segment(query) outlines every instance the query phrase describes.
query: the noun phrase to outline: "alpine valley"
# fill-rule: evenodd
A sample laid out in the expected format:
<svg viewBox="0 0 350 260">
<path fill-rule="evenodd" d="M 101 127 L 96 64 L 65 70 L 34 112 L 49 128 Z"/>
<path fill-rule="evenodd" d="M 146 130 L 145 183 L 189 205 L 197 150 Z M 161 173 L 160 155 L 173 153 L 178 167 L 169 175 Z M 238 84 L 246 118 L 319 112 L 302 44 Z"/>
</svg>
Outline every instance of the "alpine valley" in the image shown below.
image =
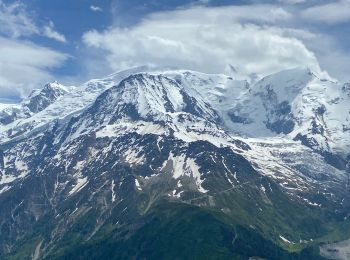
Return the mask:
<svg viewBox="0 0 350 260">
<path fill-rule="evenodd" d="M 342 259 L 342 250 L 327 244 L 350 238 L 350 86 L 316 74 L 307 68 L 295 68 L 270 75 L 255 81 L 237 77 L 166 68 L 139 67 L 109 75 L 102 79 L 95 79 L 75 87 L 64 86 L 56 82 L 45 85 L 43 89 L 36 90 L 20 104 L 0 104 L 0 259 L 271 259 Z"/>
</svg>

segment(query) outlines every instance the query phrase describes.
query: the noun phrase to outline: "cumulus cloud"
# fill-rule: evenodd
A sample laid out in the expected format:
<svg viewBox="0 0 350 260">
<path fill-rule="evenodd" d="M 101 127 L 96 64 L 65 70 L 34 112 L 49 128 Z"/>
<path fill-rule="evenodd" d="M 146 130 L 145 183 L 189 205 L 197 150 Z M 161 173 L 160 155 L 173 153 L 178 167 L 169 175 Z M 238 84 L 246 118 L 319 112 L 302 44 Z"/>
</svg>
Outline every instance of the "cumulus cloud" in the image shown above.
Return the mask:
<svg viewBox="0 0 350 260">
<path fill-rule="evenodd" d="M 323 22 L 331 24 L 341 23 L 348 22 L 350 21 L 350 0 L 342 0 L 338 1 L 335 1 L 332 3 L 320 5 L 316 5 L 306 9 L 306 10 L 302 11 L 302 17 L 308 20 L 314 21 L 317 22 Z"/>
<path fill-rule="evenodd" d="M 0 96 L 3 98 L 8 97 L 19 96 L 24 97 L 29 93 L 31 89 L 39 87 L 43 83 L 52 79 L 50 72 L 51 69 L 61 65 L 67 58 L 66 55 L 45 47 L 41 47 L 31 43 L 25 42 L 20 42 L 15 39 L 7 39 L 0 36 L 0 72 L 1 70 L 0 79 Z"/>
<path fill-rule="evenodd" d="M 130 28 L 124 29 L 116 27 L 100 32 L 93 30 L 84 34 L 83 41 L 87 46 L 107 52 L 106 63 L 113 71 L 144 64 L 159 65 L 167 65 L 213 73 L 222 73 L 229 69 L 231 65 L 238 66 L 241 72 L 246 74 L 255 73 L 262 75 L 297 66 L 308 66 L 315 71 L 321 73 L 320 67 L 314 54 L 306 48 L 301 41 L 292 36 L 288 36 L 283 29 L 274 27 L 269 24 L 277 20 L 290 20 L 290 14 L 281 8 L 265 5 L 217 8 L 198 7 L 185 10 L 158 13 L 149 16 L 142 22 Z M 258 21 L 261 25 L 253 24 Z"/>
</svg>

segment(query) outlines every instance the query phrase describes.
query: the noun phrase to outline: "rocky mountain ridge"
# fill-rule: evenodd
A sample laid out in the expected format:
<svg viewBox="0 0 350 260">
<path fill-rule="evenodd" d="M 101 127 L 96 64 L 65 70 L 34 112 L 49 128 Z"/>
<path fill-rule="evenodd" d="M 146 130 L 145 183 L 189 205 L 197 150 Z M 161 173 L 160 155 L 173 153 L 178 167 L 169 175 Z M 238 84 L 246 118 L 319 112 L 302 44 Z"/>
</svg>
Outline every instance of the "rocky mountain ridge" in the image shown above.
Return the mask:
<svg viewBox="0 0 350 260">
<path fill-rule="evenodd" d="M 22 103 L 33 109 L 32 114 L 0 126 L 0 202 L 4 209 L 0 214 L 1 226 L 0 252 L 4 255 L 26 254 L 26 257 L 50 258 L 74 253 L 64 241 L 79 245 L 100 239 L 112 232 L 131 232 L 127 237 L 138 232 L 139 228 L 130 229 L 130 225 L 146 226 L 148 216 L 158 215 L 160 205 L 188 205 L 218 213 L 227 225 L 240 225 L 264 238 L 260 241 L 271 241 L 287 255 L 283 250 L 293 247 L 305 248 L 315 240 L 322 242 L 332 230 L 343 229 L 349 215 L 348 177 L 346 166 L 349 161 L 349 140 L 348 134 L 350 105 L 347 86 L 319 78 L 306 68 L 299 68 L 281 72 L 264 78 L 252 85 L 243 80 L 237 80 L 225 75 L 210 75 L 197 72 L 143 67 L 113 74 L 103 79 L 92 80 L 69 91 L 52 95 L 44 89 L 35 96 L 36 105 L 26 102 Z M 264 257 L 264 253 L 248 251 L 251 256 Z M 44 220 L 48 223 L 43 230 L 42 224 Z M 81 226 L 75 234 L 74 227 Z M 29 241 L 37 241 L 30 245 Z"/>
</svg>

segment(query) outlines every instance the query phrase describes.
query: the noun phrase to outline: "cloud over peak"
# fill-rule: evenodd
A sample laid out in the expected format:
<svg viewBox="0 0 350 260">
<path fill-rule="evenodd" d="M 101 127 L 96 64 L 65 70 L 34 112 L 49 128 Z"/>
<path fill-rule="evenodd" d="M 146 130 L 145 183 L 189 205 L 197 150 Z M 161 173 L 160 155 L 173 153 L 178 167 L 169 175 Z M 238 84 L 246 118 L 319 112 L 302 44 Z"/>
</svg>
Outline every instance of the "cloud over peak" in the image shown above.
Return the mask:
<svg viewBox="0 0 350 260">
<path fill-rule="evenodd" d="M 41 47 L 28 42 L 24 43 L 17 40 L 0 37 L 0 72 L 1 70 L 0 79 L 0 91 L 2 97 L 11 96 L 24 96 L 28 94 L 30 90 L 36 87 L 44 82 L 52 79 L 49 70 L 61 65 L 68 57 L 64 54 L 45 47 Z"/>
<path fill-rule="evenodd" d="M 118 70 L 133 66 L 146 64 L 167 65 L 213 73 L 221 73 L 229 70 L 230 64 L 238 65 L 242 73 L 246 74 L 255 73 L 262 75 L 297 66 L 308 66 L 313 70 L 321 73 L 320 67 L 314 54 L 306 48 L 300 40 L 290 36 L 283 29 L 268 25 L 277 20 L 285 20 L 290 18 L 289 13 L 282 9 L 267 5 L 256 5 L 253 13 L 247 6 L 221 8 L 195 7 L 191 9 L 157 13 L 149 16 L 140 23 L 130 28 L 124 29 L 116 27 L 100 32 L 93 30 L 84 34 L 83 39 L 85 44 L 98 50 L 105 50 L 107 54 L 105 62 L 113 70 Z M 255 22 L 263 23 L 258 26 Z"/>
</svg>

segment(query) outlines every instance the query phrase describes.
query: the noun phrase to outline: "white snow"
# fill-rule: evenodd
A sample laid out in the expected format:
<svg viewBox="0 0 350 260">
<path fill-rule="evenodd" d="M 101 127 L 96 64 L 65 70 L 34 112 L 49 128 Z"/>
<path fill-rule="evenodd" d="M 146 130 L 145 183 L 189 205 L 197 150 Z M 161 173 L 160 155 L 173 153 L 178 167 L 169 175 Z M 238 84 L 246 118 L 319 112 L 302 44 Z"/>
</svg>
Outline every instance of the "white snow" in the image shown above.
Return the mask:
<svg viewBox="0 0 350 260">
<path fill-rule="evenodd" d="M 68 158 L 77 151 L 77 147 L 70 142 L 82 134 L 96 133 L 96 138 L 114 138 L 125 134 L 134 132 L 141 135 L 152 134 L 158 135 L 157 147 L 160 152 L 162 136 L 172 132 L 175 138 L 187 142 L 202 140 L 208 141 L 218 147 L 231 147 L 234 152 L 238 152 L 251 162 L 253 166 L 258 172 L 275 180 L 290 193 L 300 190 L 311 189 L 313 184 L 310 180 L 318 179 L 313 174 L 323 175 L 339 183 L 347 178 L 345 173 L 327 164 L 322 157 L 292 139 L 299 133 L 312 137 L 317 141 L 317 148 L 342 154 L 350 149 L 350 95 L 343 92 L 342 85 L 329 79 L 321 79 L 305 68 L 293 69 L 274 74 L 252 84 L 244 80 L 235 80 L 225 75 L 215 75 L 183 70 L 170 70 L 166 68 L 151 69 L 144 67 L 116 73 L 102 79 L 95 79 L 75 88 L 69 89 L 67 93 L 44 110 L 28 118 L 21 118 L 6 126 L 0 126 L 0 144 L 36 132 L 42 132 L 48 124 L 58 119 L 59 125 L 80 114 L 92 105 L 96 98 L 106 90 L 118 84 L 128 76 L 137 73 L 143 73 L 141 78 L 125 85 L 125 89 L 116 89 L 107 99 L 108 114 L 98 122 L 83 118 L 55 157 L 58 165 L 63 158 Z M 266 119 L 275 119 L 276 115 L 271 111 L 273 102 L 279 103 L 285 101 L 289 102 L 295 123 L 295 129 L 288 135 L 274 133 L 266 127 Z M 181 155 L 175 156 L 171 154 L 167 160 L 173 163 L 172 176 L 180 181 L 181 177 L 186 176 L 193 178 L 199 191 L 203 193 L 207 192 L 202 186 L 204 180 L 194 159 Z M 16 168 L 17 174 L 9 175 L 6 170 L 0 174 L 0 184 L 8 184 L 19 178 L 25 177 L 29 170 L 24 160 L 26 151 L 18 151 L 12 155 L 16 160 L 5 158 L 5 168 Z M 125 117 L 110 123 L 116 107 L 133 104 L 143 119 L 135 121 Z M 132 165 L 140 165 L 145 163 L 142 147 L 130 147 L 123 155 L 126 162 Z M 202 113 L 199 117 L 183 111 L 185 100 L 182 91 L 195 98 L 197 103 L 196 109 L 201 109 Z M 237 174 L 222 160 L 228 182 L 233 186 L 237 179 Z M 76 184 L 70 192 L 72 194 L 82 189 L 88 180 L 78 175 Z M 233 111 L 237 112 L 249 121 L 243 123 L 232 122 L 229 113 Z M 313 119 L 324 128 L 324 135 L 313 133 L 311 127 Z M 233 140 L 239 140 L 248 144 L 253 149 L 245 151 L 233 144 Z M 6 110 L 20 105 L 8 105 L 0 104 L 0 113 Z M 222 125 L 213 123 L 215 112 L 221 117 Z M 81 172 L 85 162 L 81 161 L 74 167 L 77 172 Z M 325 108 L 323 115 L 315 114 L 316 110 L 321 107 Z M 266 100 L 266 95 L 273 91 L 273 100 Z M 112 201 L 115 201 L 114 182 L 112 182 Z M 71 163 L 70 159 L 66 159 L 66 170 Z M 175 109 L 171 113 L 166 104 Z M 160 74 L 169 78 L 156 77 Z M 309 205 L 314 203 L 305 200 Z"/>
<path fill-rule="evenodd" d="M 16 180 L 19 179 L 21 179 L 27 176 L 28 172 L 27 171 L 23 171 L 18 175 L 10 175 L 5 173 L 7 172 L 3 173 L 0 172 L 0 185 L 5 184 L 10 184 Z"/>
<path fill-rule="evenodd" d="M 178 179 L 183 176 L 185 176 L 192 177 L 195 181 L 199 192 L 204 193 L 208 192 L 208 190 L 205 190 L 202 186 L 202 184 L 204 180 L 201 179 L 201 175 L 199 171 L 199 167 L 198 166 L 192 158 L 187 158 L 183 155 L 179 156 L 175 156 L 171 153 L 167 161 L 171 161 L 173 166 L 172 172 L 173 176 L 174 179 Z"/>
<path fill-rule="evenodd" d="M 280 238 L 283 242 L 291 244 L 295 244 L 284 237 L 280 235 L 279 236 Z"/>
<path fill-rule="evenodd" d="M 181 194 L 185 191 L 182 191 L 178 192 L 177 190 L 173 190 L 172 193 L 173 194 L 169 194 L 170 196 L 178 198 L 181 198 Z"/>
<path fill-rule="evenodd" d="M 116 181 L 112 180 L 111 187 L 112 196 L 111 201 L 112 203 L 116 201 L 116 195 L 114 190 L 116 185 L 115 186 L 115 182 Z"/>
<path fill-rule="evenodd" d="M 123 155 L 124 157 L 126 162 L 133 165 L 140 165 L 144 164 L 145 160 L 144 155 L 140 155 L 141 150 L 131 149 L 130 149 Z"/>
<path fill-rule="evenodd" d="M 70 196 L 78 192 L 85 187 L 88 182 L 88 178 L 86 177 L 81 178 L 81 177 L 76 180 L 76 184 L 74 186 L 69 192 L 69 196 Z"/>
<path fill-rule="evenodd" d="M 22 135 L 32 132 L 38 131 L 55 120 L 64 121 L 69 120 L 72 116 L 81 112 L 94 102 L 97 96 L 109 88 L 118 84 L 123 79 L 132 74 L 149 70 L 151 68 L 145 67 L 139 67 L 123 71 L 110 75 L 103 79 L 94 79 L 74 88 L 68 93 L 42 111 L 31 116 L 31 117 L 18 120 L 8 125 L 0 126 L 0 144 L 12 140 L 8 133 L 11 128 L 12 135 L 18 132 Z"/>
<path fill-rule="evenodd" d="M 28 167 L 27 166 L 25 162 L 24 164 L 24 162 L 20 160 L 16 160 L 15 162 L 15 166 L 18 171 L 23 172 L 24 170 L 24 172 L 28 171 Z"/>
<path fill-rule="evenodd" d="M 4 193 L 5 192 L 11 188 L 10 186 L 6 186 L 6 185 L 0 189 L 0 194 Z"/>
<path fill-rule="evenodd" d="M 142 191 L 142 189 L 138 180 L 135 178 L 135 185 L 137 189 L 137 190 Z"/>
</svg>

